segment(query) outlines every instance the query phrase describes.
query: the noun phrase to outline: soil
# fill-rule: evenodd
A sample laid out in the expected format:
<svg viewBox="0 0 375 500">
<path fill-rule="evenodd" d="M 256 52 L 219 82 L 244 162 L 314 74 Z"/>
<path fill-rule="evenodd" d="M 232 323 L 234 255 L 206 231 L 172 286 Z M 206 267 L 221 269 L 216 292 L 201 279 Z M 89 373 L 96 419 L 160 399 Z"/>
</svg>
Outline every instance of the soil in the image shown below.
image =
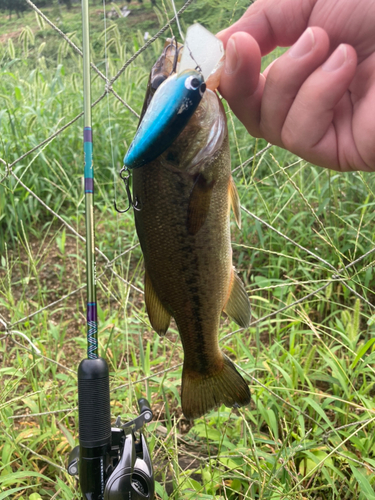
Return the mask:
<svg viewBox="0 0 375 500">
<path fill-rule="evenodd" d="M 18 38 L 21 33 L 22 29 L 15 31 L 0 35 L 0 43 L 2 44 L 8 41 L 8 39 L 14 39 Z"/>
</svg>

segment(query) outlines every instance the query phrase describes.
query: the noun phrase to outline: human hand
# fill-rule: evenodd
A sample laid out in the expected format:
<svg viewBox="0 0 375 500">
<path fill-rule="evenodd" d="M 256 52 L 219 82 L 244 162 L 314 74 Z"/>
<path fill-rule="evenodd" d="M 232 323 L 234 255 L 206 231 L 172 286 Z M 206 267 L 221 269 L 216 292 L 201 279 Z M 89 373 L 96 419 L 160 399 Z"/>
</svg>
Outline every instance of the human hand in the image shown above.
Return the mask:
<svg viewBox="0 0 375 500">
<path fill-rule="evenodd" d="M 220 84 L 220 91 L 236 115 L 244 124 L 252 136 L 264 138 L 273 144 L 283 147 L 317 165 L 343 171 L 359 170 L 375 172 L 375 39 L 373 35 L 373 27 L 375 23 L 375 2 L 367 0 L 352 2 L 345 0 L 257 0 L 238 22 L 217 35 L 226 44 L 226 61 Z M 295 44 L 260 75 L 261 56 L 270 52 L 277 46 L 287 47 Z"/>
</svg>

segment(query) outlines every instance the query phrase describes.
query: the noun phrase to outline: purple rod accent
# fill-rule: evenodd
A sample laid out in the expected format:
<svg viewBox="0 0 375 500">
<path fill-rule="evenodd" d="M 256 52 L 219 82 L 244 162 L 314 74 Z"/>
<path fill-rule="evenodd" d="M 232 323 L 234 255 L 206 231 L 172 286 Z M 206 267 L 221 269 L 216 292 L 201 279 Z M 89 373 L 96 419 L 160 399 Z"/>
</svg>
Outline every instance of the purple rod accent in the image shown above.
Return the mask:
<svg viewBox="0 0 375 500">
<path fill-rule="evenodd" d="M 94 179 L 92 178 L 85 178 L 85 192 L 93 192 L 94 188 Z"/>
<path fill-rule="evenodd" d="M 90 128 L 84 128 L 84 142 L 92 142 L 92 129 Z"/>
<path fill-rule="evenodd" d="M 94 304 L 87 304 L 87 320 L 88 322 L 92 321 L 97 322 L 97 308 L 96 303 Z"/>
</svg>

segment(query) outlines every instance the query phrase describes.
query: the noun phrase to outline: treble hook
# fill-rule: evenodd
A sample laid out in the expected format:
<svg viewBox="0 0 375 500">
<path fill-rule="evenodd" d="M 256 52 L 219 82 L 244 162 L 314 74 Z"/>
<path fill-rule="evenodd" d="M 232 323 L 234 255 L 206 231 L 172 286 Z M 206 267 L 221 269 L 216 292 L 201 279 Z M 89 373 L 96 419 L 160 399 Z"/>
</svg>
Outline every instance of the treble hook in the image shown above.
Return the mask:
<svg viewBox="0 0 375 500">
<path fill-rule="evenodd" d="M 178 48 L 178 43 L 176 38 L 174 37 L 173 36 L 172 43 L 175 42 L 175 51 L 173 64 L 173 68 L 171 72 L 171 74 L 176 72 L 177 68 L 179 52 L 181 51 L 182 47 Z"/>
<path fill-rule="evenodd" d="M 120 178 L 123 180 L 125 187 L 128 199 L 129 204 L 127 208 L 124 210 L 117 209 L 116 200 L 114 200 L 114 206 L 115 210 L 119 213 L 125 213 L 132 207 L 134 210 L 139 211 L 141 210 L 141 206 L 136 196 L 135 200 L 135 204 L 133 201 L 132 196 L 130 189 L 129 184 L 130 173 L 127 167 L 124 165 L 120 171 L 119 174 Z"/>
<path fill-rule="evenodd" d="M 175 36 L 173 36 L 170 43 L 165 47 L 163 51 L 163 55 L 166 56 L 168 49 L 173 48 L 174 48 L 173 63 L 172 69 L 168 76 L 171 76 L 174 72 L 175 74 L 177 66 L 178 60 L 178 56 L 180 51 L 182 47 L 178 50 L 178 44 L 177 40 Z"/>
</svg>

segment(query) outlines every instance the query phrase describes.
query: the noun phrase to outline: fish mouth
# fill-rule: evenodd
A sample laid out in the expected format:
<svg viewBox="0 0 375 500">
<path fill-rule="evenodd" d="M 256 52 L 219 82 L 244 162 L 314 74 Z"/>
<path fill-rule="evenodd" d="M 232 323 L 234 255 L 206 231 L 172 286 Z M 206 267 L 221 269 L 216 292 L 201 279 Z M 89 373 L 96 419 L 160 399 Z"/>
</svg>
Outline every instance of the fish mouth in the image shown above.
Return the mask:
<svg viewBox="0 0 375 500">
<path fill-rule="evenodd" d="M 178 74 L 175 73 L 181 48 L 177 45 L 172 49 L 170 43 L 164 50 L 162 55 L 154 66 L 151 74 L 148 92 L 145 102 L 147 109 L 143 111 L 140 125 L 124 159 L 125 166 L 129 169 L 139 168 L 149 163 L 166 151 L 183 131 L 199 105 L 206 90 L 206 86 L 202 74 L 196 70 L 186 70 Z"/>
</svg>

